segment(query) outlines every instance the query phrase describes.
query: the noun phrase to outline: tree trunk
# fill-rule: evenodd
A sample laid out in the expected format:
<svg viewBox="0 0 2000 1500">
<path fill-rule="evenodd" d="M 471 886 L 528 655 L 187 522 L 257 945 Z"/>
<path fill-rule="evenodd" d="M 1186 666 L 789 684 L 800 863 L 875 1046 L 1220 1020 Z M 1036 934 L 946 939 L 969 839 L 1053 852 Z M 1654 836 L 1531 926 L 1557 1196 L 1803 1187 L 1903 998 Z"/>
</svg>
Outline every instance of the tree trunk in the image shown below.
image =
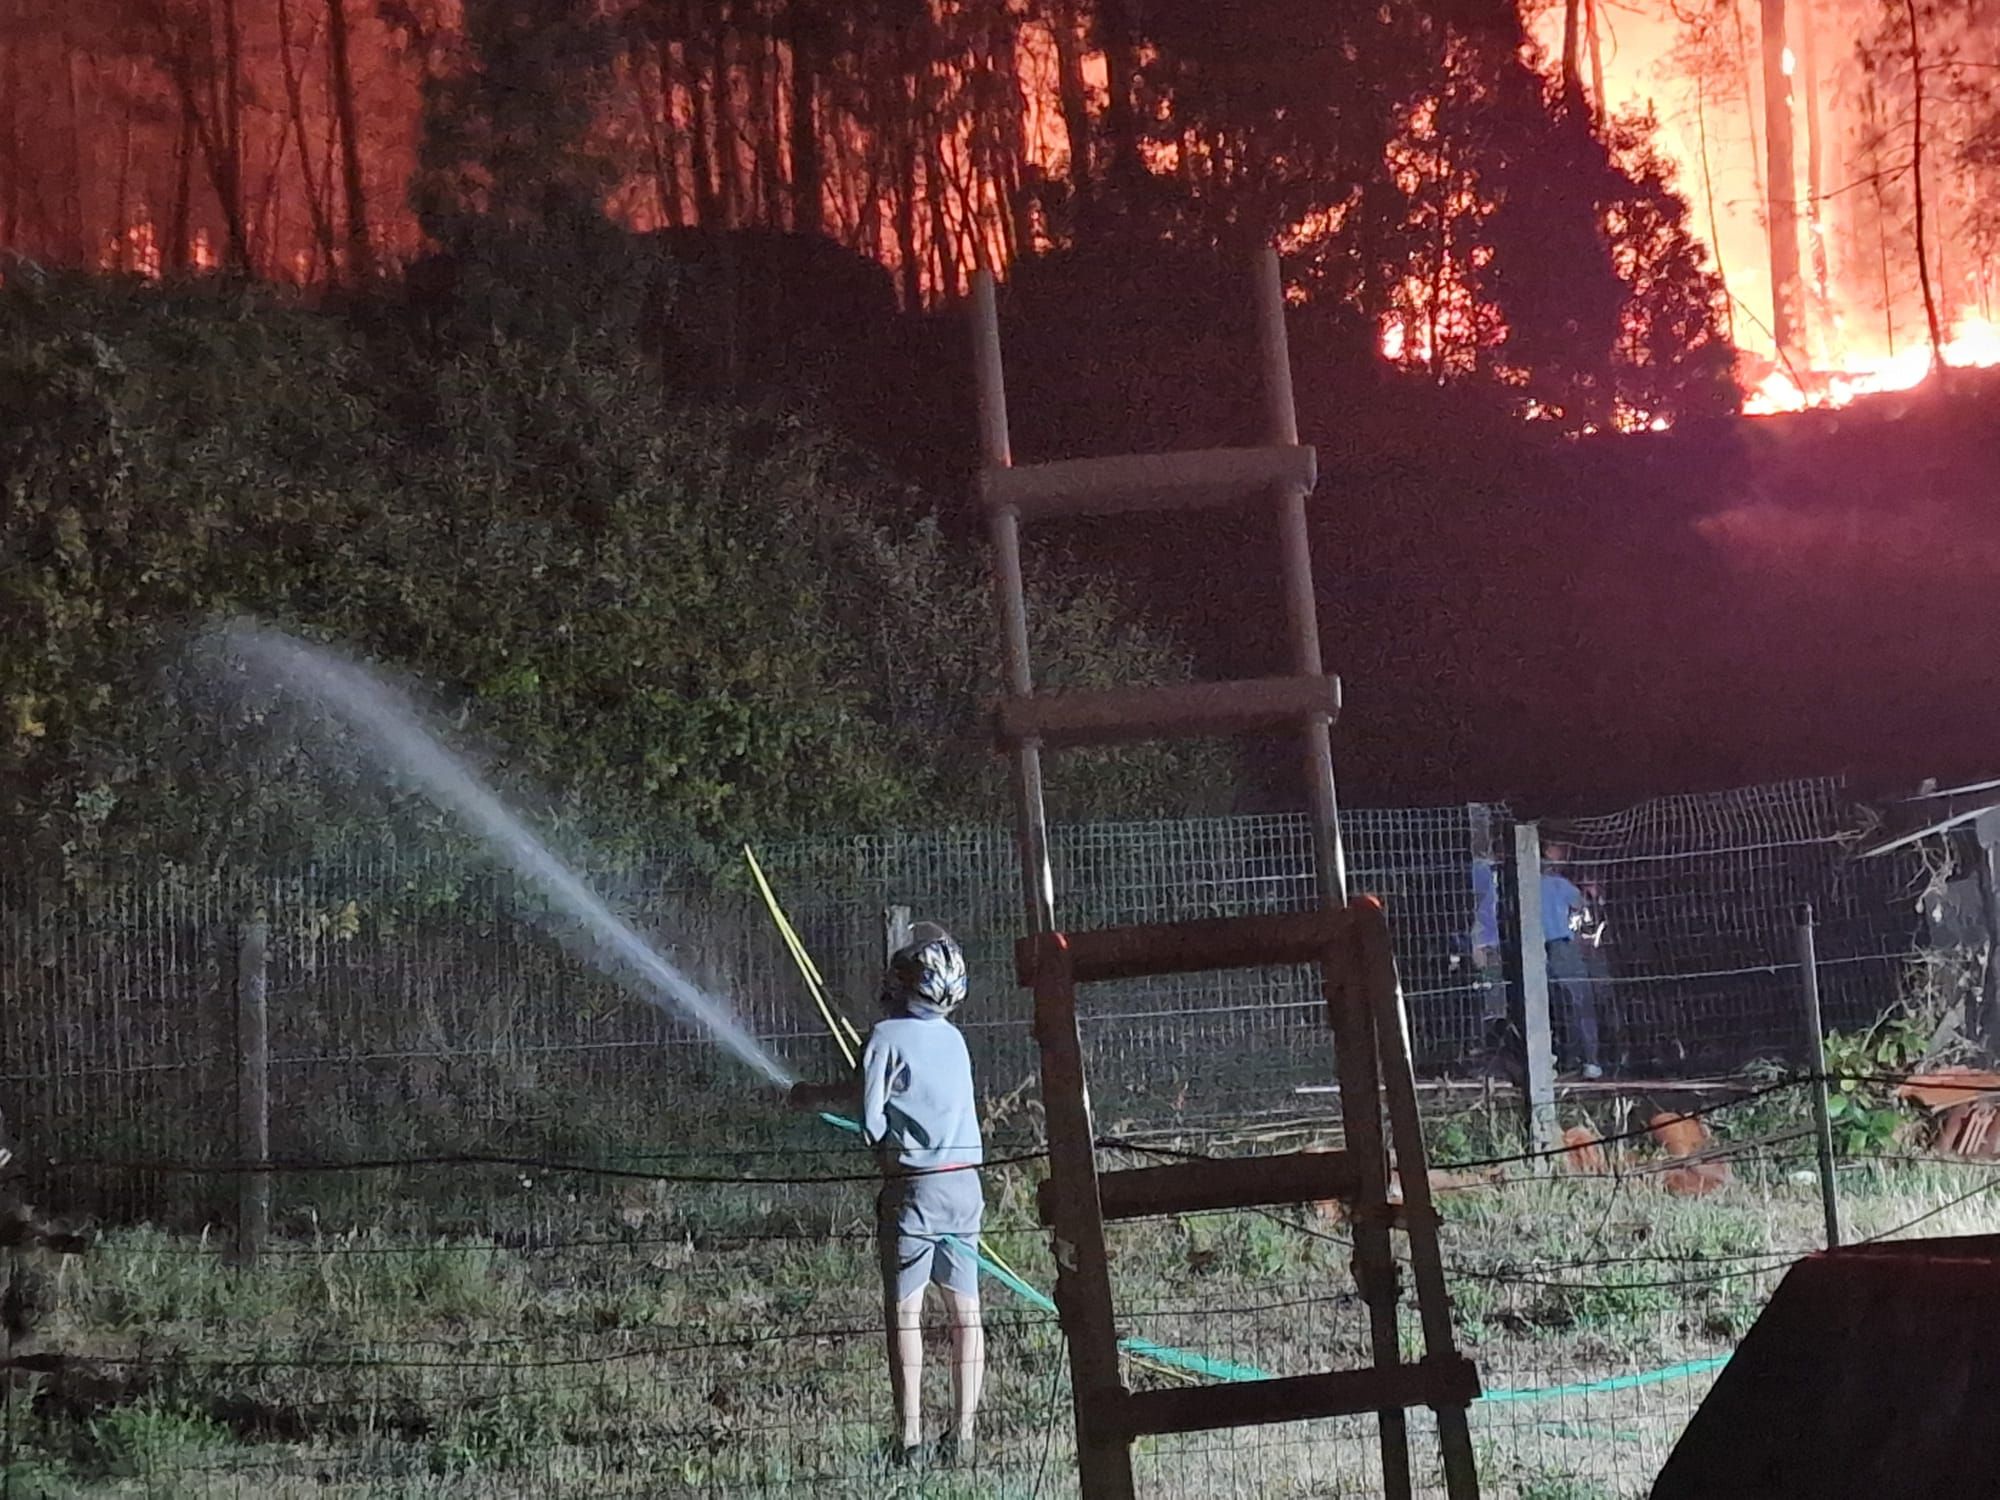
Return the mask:
<svg viewBox="0 0 2000 1500">
<path fill-rule="evenodd" d="M 328 0 L 328 32 L 330 75 L 333 88 L 333 104 L 340 131 L 342 182 L 346 221 L 347 271 L 351 280 L 365 280 L 373 274 L 372 244 L 366 201 L 359 128 L 351 66 L 349 26 L 345 0 Z"/>
<path fill-rule="evenodd" d="M 1603 63 L 1602 42 L 1599 14 L 1599 0 L 1586 0 L 1586 31 L 1591 69 L 1591 95 L 1593 118 L 1601 123 L 1608 117 L 1608 104 Z"/>
<path fill-rule="evenodd" d="M 330 278 L 333 274 L 336 258 L 333 227 L 323 208 L 312 165 L 310 148 L 305 132 L 303 93 L 299 72 L 292 54 L 290 13 L 288 0 L 277 0 L 281 70 L 288 103 L 290 123 L 299 158 L 300 172 L 307 200 L 307 209 L 321 264 Z"/>
<path fill-rule="evenodd" d="M 231 268 L 247 276 L 251 267 L 244 165 L 244 141 L 241 116 L 243 88 L 241 27 L 235 0 L 221 0 L 224 63 L 221 109 L 217 124 L 221 145 L 217 167 L 217 191 L 224 199 L 224 213 L 228 239 L 228 262 Z"/>
<path fill-rule="evenodd" d="M 1736 342 L 1734 318 L 1735 301 L 1728 289 L 1727 274 L 1722 255 L 1718 210 L 1712 175 L 1706 123 L 1705 94 L 1701 77 L 1696 76 L 1696 111 L 1701 174 L 1710 236 L 1710 247 L 1718 278 L 1722 282 L 1724 293 L 1724 329 L 1732 345 Z"/>
<path fill-rule="evenodd" d="M 708 106 L 710 88 L 706 70 L 707 49 L 696 41 L 700 20 L 698 0 L 685 0 L 681 8 L 684 24 L 682 55 L 690 102 L 689 137 L 695 213 L 697 226 L 711 229 L 723 226 L 710 142 L 711 125 Z"/>
<path fill-rule="evenodd" d="M 1761 0 L 1767 203 L 1767 232 L 1773 304 L 1773 333 L 1781 362 L 1798 369 L 1803 359 L 1800 256 L 1798 231 L 1792 95 L 1787 46 L 1786 0 Z"/>
<path fill-rule="evenodd" d="M 1747 34 L 1741 5 L 1730 5 L 1729 12 L 1735 32 L 1737 72 L 1742 89 L 1751 155 L 1751 166 L 1755 198 L 1760 204 L 1766 199 L 1766 181 L 1762 133 L 1760 129 Z"/>
<path fill-rule="evenodd" d="M 1929 266 L 1926 244 L 1923 154 L 1924 150 L 1924 111 L 1925 95 L 1920 31 L 1914 0 L 1905 0 L 1913 97 L 1911 166 L 1915 225 L 1915 247 L 1934 370 L 1941 375 L 1945 366 L 1940 318 Z"/>
<path fill-rule="evenodd" d="M 1006 224 L 1010 236 L 1005 250 L 1009 261 L 1027 252 L 1033 243 L 1034 231 L 1031 197 L 1022 180 L 1022 165 L 1027 159 L 1026 123 L 1014 23 L 1009 15 L 997 45 L 995 88 L 1005 91 L 1006 104 L 999 136 L 1003 160 L 999 168 L 1005 184 Z"/>
<path fill-rule="evenodd" d="M 791 76 L 789 126 L 791 169 L 792 226 L 797 231 L 816 234 L 823 230 L 822 183 L 823 175 L 818 120 L 819 37 L 812 9 L 815 0 L 790 0 L 788 17 L 791 54 Z"/>
<path fill-rule="evenodd" d="M 940 144 L 934 135 L 931 139 L 926 174 L 927 197 L 930 210 L 932 248 L 936 271 L 934 291 L 941 298 L 955 298 L 960 290 L 958 260 L 951 227 L 948 220 L 945 188 L 946 176 Z"/>
<path fill-rule="evenodd" d="M 130 75 L 137 70 L 127 63 L 126 107 L 120 110 L 120 136 L 118 169 L 116 175 L 111 227 L 114 258 L 109 269 L 121 273 L 131 270 L 130 255 L 132 244 L 129 197 L 131 168 L 133 160 L 133 117 L 129 102 L 133 91 L 130 85 Z M 0 238 L 0 246 L 7 243 L 6 238 Z"/>
<path fill-rule="evenodd" d="M 0 245 L 17 248 L 20 223 L 20 187 L 23 168 L 18 118 L 18 104 L 20 87 L 19 42 L 0 39 L 5 63 L 0 63 L 0 151 L 4 151 L 4 158 L 0 158 Z"/>
<path fill-rule="evenodd" d="M 165 267 L 172 272 L 184 272 L 189 261 L 192 176 L 192 161 L 196 146 L 193 100 L 184 94 L 176 150 L 176 186 L 168 232 L 169 243 L 164 258 Z"/>
<path fill-rule="evenodd" d="M 182 102 L 184 120 L 207 165 L 210 185 L 224 218 L 229 264 L 237 268 L 247 267 L 247 239 L 244 229 L 240 188 L 240 162 L 232 155 L 226 138 L 226 107 L 220 101 L 220 85 L 211 77 L 209 90 L 211 114 L 204 122 L 196 90 L 192 60 L 184 53 L 174 61 L 175 80 Z"/>
<path fill-rule="evenodd" d="M 1135 98 L 1137 87 L 1136 35 L 1129 0 L 1099 0 L 1098 13 L 1100 44 L 1106 58 L 1107 80 L 1106 126 L 1109 150 L 1107 178 L 1128 212 L 1137 207 L 1146 174 L 1139 147 Z"/>
<path fill-rule="evenodd" d="M 775 32 L 763 26 L 754 8 L 735 0 L 728 13 L 730 33 L 744 50 L 747 150 L 746 223 L 775 227 L 784 222 L 779 200 L 784 196 L 780 170 L 779 125 L 776 104 Z"/>
<path fill-rule="evenodd" d="M 645 112 L 650 153 L 652 157 L 658 224 L 651 227 L 674 227 L 680 223 L 674 114 L 675 100 L 670 45 L 664 36 L 649 38 L 635 35 L 628 45 L 628 61 L 634 77 L 634 89 L 642 94 L 641 108 Z M 656 110 L 642 99 L 648 62 L 656 69 L 658 81 Z"/>
<path fill-rule="evenodd" d="M 1075 222 L 1080 225 L 1088 219 L 1094 196 L 1090 118 L 1081 65 L 1081 37 L 1077 14 L 1068 0 L 1059 0 L 1052 15 L 1058 74 L 1058 98 L 1069 150 L 1069 176 Z"/>
<path fill-rule="evenodd" d="M 741 161 L 734 95 L 734 65 L 730 34 L 726 26 L 719 24 L 710 34 L 708 55 L 712 68 L 710 85 L 711 111 L 714 124 L 713 157 L 717 171 L 721 222 L 730 229 L 744 225 Z"/>
<path fill-rule="evenodd" d="M 1888 220 L 1886 183 L 1881 164 L 1881 146 L 1884 134 L 1880 127 L 1877 95 L 1872 77 L 1866 84 L 1863 97 L 1864 119 L 1867 125 L 1868 163 L 1871 169 L 1867 175 L 1873 202 L 1878 253 L 1878 271 L 1885 325 L 1886 351 L 1893 358 L 1896 348 L 1896 324 L 1887 226 Z"/>
<path fill-rule="evenodd" d="M 83 202 L 84 194 L 84 173 L 82 139 L 82 113 L 76 76 L 78 53 L 65 21 L 63 32 L 63 73 L 68 120 L 68 169 L 64 192 L 64 231 L 69 244 L 66 259 L 70 264 L 81 267 L 88 264 Z"/>
<path fill-rule="evenodd" d="M 898 267 L 905 311 L 914 312 L 920 308 L 922 286 L 916 224 L 916 208 L 918 195 L 916 130 L 913 121 L 905 120 L 899 133 L 901 138 L 897 143 L 898 168 L 894 217 L 899 261 Z"/>
<path fill-rule="evenodd" d="M 1798 0 L 1801 25 L 1799 52 L 1803 70 L 1804 102 L 1807 131 L 1807 218 L 1808 252 L 1814 309 L 1829 348 L 1833 341 L 1829 262 L 1827 253 L 1825 223 L 1824 166 L 1825 151 L 1817 60 L 1816 19 L 1812 0 Z"/>
<path fill-rule="evenodd" d="M 1562 100 L 1564 107 L 1571 110 L 1578 110 L 1584 106 L 1580 57 L 1582 41 L 1581 10 L 1582 0 L 1565 0 L 1561 66 Z"/>
</svg>

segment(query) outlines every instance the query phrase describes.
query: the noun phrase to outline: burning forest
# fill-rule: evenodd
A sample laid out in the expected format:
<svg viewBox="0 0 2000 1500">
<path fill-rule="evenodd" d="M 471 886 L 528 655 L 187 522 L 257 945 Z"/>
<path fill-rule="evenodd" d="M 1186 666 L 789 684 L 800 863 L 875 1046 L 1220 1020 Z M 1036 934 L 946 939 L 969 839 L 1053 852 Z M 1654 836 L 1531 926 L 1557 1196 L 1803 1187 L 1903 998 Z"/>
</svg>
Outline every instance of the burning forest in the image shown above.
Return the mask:
<svg viewBox="0 0 2000 1500">
<path fill-rule="evenodd" d="M 1124 0 L 969 0 L 886 7 L 799 0 L 468 0 L 86 0 L 9 0 L 0 27 L 0 247 L 34 263 L 154 276 L 217 268 L 310 287 L 366 282 L 449 240 L 469 216 L 520 221 L 560 192 L 631 228 L 770 229 L 821 234 L 890 268 L 906 306 L 957 298 L 976 269 L 1119 233 L 1227 245 L 1280 233 L 1303 269 L 1303 294 L 1340 305 L 1395 365 L 1435 380 L 1484 379 L 1517 391 L 1520 411 L 1580 428 L 1658 426 L 1744 398 L 1749 412 L 1781 411 L 1914 384 L 1935 365 L 2000 361 L 1992 294 L 1995 51 L 1983 0 L 1473 0 L 1435 6 L 1133 5 Z"/>
</svg>

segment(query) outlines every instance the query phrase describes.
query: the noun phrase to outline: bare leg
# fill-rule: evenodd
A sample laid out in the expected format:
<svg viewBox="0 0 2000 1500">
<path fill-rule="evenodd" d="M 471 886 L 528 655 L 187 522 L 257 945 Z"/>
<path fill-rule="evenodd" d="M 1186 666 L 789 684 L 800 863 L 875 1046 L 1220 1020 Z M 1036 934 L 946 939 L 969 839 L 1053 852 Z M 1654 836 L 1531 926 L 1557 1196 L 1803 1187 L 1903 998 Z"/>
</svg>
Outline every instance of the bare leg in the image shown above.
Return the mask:
<svg viewBox="0 0 2000 1500">
<path fill-rule="evenodd" d="M 979 1296 L 944 1288 L 953 1354 L 953 1380 L 956 1414 L 956 1438 L 961 1449 L 969 1450 L 973 1439 L 975 1418 L 982 1394 L 985 1362 L 985 1344 Z"/>
<path fill-rule="evenodd" d="M 888 1332 L 891 1383 L 901 1428 L 901 1443 L 906 1449 L 918 1446 L 922 1439 L 921 1406 L 922 1324 L 923 1291 L 920 1287 L 910 1298 L 891 1307 Z"/>
</svg>

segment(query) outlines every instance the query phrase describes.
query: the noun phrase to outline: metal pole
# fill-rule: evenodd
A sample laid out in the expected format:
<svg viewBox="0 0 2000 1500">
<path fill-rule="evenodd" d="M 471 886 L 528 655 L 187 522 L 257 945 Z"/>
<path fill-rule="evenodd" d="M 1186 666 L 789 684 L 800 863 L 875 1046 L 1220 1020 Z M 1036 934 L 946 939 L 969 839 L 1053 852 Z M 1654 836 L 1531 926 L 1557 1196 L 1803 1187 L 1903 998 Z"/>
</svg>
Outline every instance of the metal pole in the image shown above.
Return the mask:
<svg viewBox="0 0 2000 1500">
<path fill-rule="evenodd" d="M 1555 1066 L 1543 914 L 1539 824 L 1531 822 L 1515 825 L 1515 873 L 1517 886 L 1520 954 L 1524 1007 L 1524 1040 L 1526 1079 L 1526 1119 L 1530 1148 L 1539 1151 L 1557 1150 L 1562 1144 L 1555 1094 Z M 1553 1161 L 1542 1157 L 1539 1169 L 1551 1169 Z"/>
<path fill-rule="evenodd" d="M 237 951 L 236 992 L 238 1154 L 241 1162 L 261 1165 L 269 1162 L 269 1067 L 267 985 L 268 922 L 261 914 L 242 924 Z M 248 1171 L 239 1180 L 236 1256 L 242 1265 L 254 1264 L 266 1238 L 270 1213 L 270 1177 L 266 1171 Z"/>
<path fill-rule="evenodd" d="M 1837 1248 L 1842 1242 L 1839 1217 L 1825 1066 L 1813 912 L 1809 902 L 1798 907 L 1798 946 L 1805 1047 L 1804 1054 L 1809 1070 L 1819 1175 L 1828 1248 Z"/>
<path fill-rule="evenodd" d="M 1023 871 L 1025 919 L 1031 934 L 1054 929 L 1052 874 L 1048 857 L 1039 740 L 1024 740 L 1014 751 L 1018 849 Z M 991 469 L 1012 466 L 994 279 L 989 269 L 975 274 L 973 304 L 975 363 L 983 467 Z M 1007 693 L 1023 699 L 1032 693 L 1024 581 L 1020 550 L 1018 513 L 1010 507 L 989 512 L 989 528 L 997 575 L 996 585 Z"/>
</svg>

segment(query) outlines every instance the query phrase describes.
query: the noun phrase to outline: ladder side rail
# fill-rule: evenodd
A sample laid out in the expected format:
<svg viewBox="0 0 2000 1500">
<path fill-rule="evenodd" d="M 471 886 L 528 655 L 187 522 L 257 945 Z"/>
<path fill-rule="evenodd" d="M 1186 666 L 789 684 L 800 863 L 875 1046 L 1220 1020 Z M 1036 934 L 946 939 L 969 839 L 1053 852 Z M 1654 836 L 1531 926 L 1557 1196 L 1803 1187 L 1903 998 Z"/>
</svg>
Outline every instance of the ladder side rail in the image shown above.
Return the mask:
<svg viewBox="0 0 2000 1500">
<path fill-rule="evenodd" d="M 1430 1184 L 1428 1154 L 1423 1141 L 1408 1019 L 1385 913 L 1378 902 L 1364 901 L 1358 913 L 1365 985 L 1372 1011 L 1399 1174 L 1413 1279 L 1427 1360 L 1447 1361 L 1457 1357 L 1449 1294 L 1438 1239 L 1439 1218 Z M 1478 1500 L 1476 1461 L 1469 1430 L 1468 1404 L 1434 1404 L 1449 1500 Z M 1478 1396 L 1476 1380 L 1466 1402 Z"/>
<path fill-rule="evenodd" d="M 1040 1052 L 1050 1170 L 1057 1305 L 1070 1359 L 1081 1494 L 1093 1500 L 1134 1500 L 1134 1479 L 1130 1450 L 1118 1416 L 1127 1393 L 1122 1381 L 1109 1264 L 1095 1161 L 1095 1136 L 1087 1092 L 1075 998 L 1075 982 L 1065 939 L 1051 932 L 1040 939 L 1034 968 L 1035 1030 Z"/>
<path fill-rule="evenodd" d="M 1049 858 L 1039 739 L 1025 739 L 1013 748 L 1017 838 L 1022 870 L 1024 911 L 1028 932 L 1037 935 L 1054 929 L 1052 872 Z M 1008 693 L 1020 699 L 1033 695 L 1018 512 L 1002 506 L 988 513 L 996 576 L 994 583 Z M 975 366 L 983 468 L 1007 469 L 1012 463 L 994 279 L 990 269 L 977 271 L 974 282 Z"/>
<path fill-rule="evenodd" d="M 1399 1281 L 1391 1238 L 1393 1211 L 1388 1195 L 1389 1178 L 1374 1041 L 1365 1006 L 1355 931 L 1349 926 L 1336 949 L 1322 961 L 1322 986 L 1331 1028 L 1346 1150 L 1352 1159 L 1359 1189 L 1353 1211 L 1354 1279 L 1368 1315 L 1372 1364 L 1387 1370 L 1402 1364 L 1397 1311 Z M 1406 1413 L 1401 1407 L 1378 1410 L 1384 1494 L 1390 1500 L 1409 1500 L 1412 1490 Z"/>
<path fill-rule="evenodd" d="M 1278 498 L 1278 526 L 1287 618 L 1291 637 L 1293 673 L 1304 678 L 1324 676 L 1305 503 L 1306 489 L 1289 484 Z M 1266 412 L 1267 441 L 1296 448 L 1298 436 L 1279 261 L 1275 249 L 1266 247 L 1258 257 L 1256 283 L 1257 318 Z M 1318 878 L 1328 906 L 1345 906 L 1348 892 L 1346 861 L 1339 830 L 1339 811 L 1330 750 L 1330 716 L 1314 712 L 1303 720 L 1303 763 L 1310 801 Z"/>
<path fill-rule="evenodd" d="M 1391 1242 L 1388 1179 L 1375 1041 L 1365 1008 L 1365 987 L 1358 983 L 1361 954 L 1351 932 L 1322 963 L 1323 986 L 1333 1038 L 1344 1134 L 1357 1170 L 1360 1192 L 1356 1207 L 1354 1275 L 1369 1316 L 1371 1353 L 1377 1368 L 1389 1369 L 1401 1364 L 1397 1310 L 1398 1280 Z M 1302 676 L 1323 674 L 1304 489 L 1290 485 L 1278 499 L 1278 531 L 1294 671 Z M 1268 247 L 1258 256 L 1256 298 L 1268 442 L 1297 445 L 1298 436 L 1280 267 L 1275 249 Z M 1346 907 L 1348 884 L 1331 756 L 1329 718 L 1313 713 L 1302 722 L 1303 763 L 1312 812 L 1316 873 L 1322 901 L 1329 908 Z M 1384 1408 L 1378 1412 L 1384 1495 L 1390 1500 L 1407 1500 L 1412 1492 L 1407 1418 L 1403 1408 Z"/>
</svg>

